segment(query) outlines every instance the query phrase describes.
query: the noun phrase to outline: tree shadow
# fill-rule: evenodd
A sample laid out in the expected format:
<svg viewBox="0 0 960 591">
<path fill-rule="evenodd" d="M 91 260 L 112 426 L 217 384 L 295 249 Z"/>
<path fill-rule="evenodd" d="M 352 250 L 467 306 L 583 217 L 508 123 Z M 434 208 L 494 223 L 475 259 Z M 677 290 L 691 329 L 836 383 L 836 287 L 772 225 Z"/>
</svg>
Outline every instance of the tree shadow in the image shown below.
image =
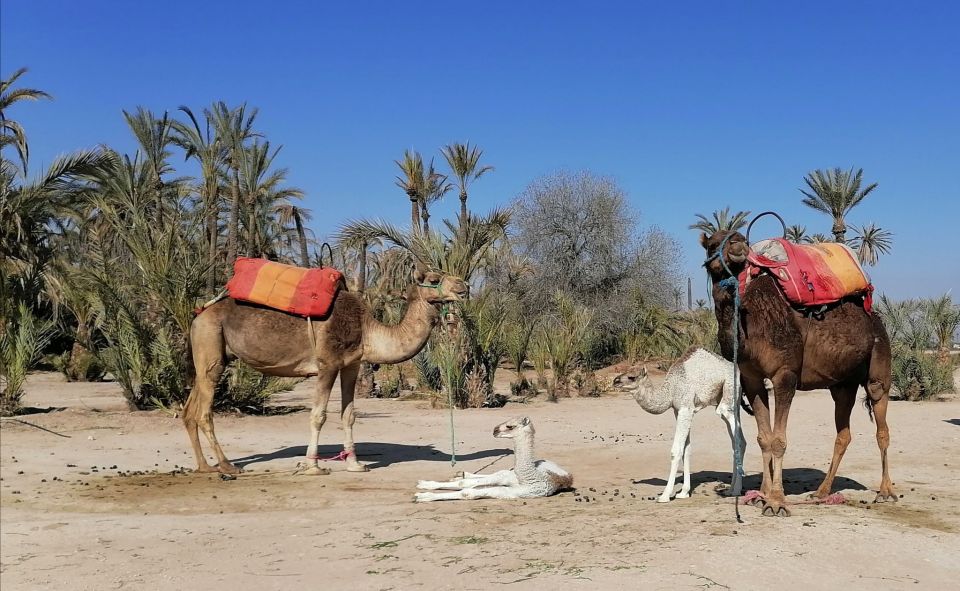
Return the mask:
<svg viewBox="0 0 960 591">
<path fill-rule="evenodd" d="M 952 419 L 946 419 L 943 421 L 953 425 L 960 426 L 960 418 L 956 418 Z"/>
<path fill-rule="evenodd" d="M 786 495 L 798 495 L 815 491 L 826 475 L 822 470 L 808 468 L 788 468 L 783 470 L 783 477 L 784 491 Z M 729 485 L 731 474 L 727 472 L 708 471 L 691 472 L 691 492 L 695 491 L 700 485 L 718 483 Z M 838 475 L 834 480 L 833 491 L 846 490 L 869 490 L 864 485 L 857 481 Z M 760 473 L 746 475 L 743 480 L 743 490 L 759 490 L 763 476 Z M 650 478 L 641 480 L 632 480 L 636 484 L 646 484 L 663 487 L 667 482 L 661 478 Z M 682 477 L 677 477 L 677 484 L 682 483 Z"/>
<path fill-rule="evenodd" d="M 358 442 L 355 447 L 359 450 L 358 458 L 371 469 L 381 468 L 396 463 L 419 461 L 450 462 L 451 458 L 450 454 L 436 449 L 428 445 L 421 446 L 390 443 Z M 235 465 L 241 468 L 258 463 L 281 459 L 301 458 L 306 455 L 307 445 L 289 447 L 265 454 L 255 454 L 232 460 Z M 499 448 L 464 454 L 456 454 L 456 460 L 463 461 L 490 458 L 512 453 L 513 449 Z M 318 446 L 318 455 L 322 458 L 334 458 L 343 450 L 342 445 Z"/>
</svg>

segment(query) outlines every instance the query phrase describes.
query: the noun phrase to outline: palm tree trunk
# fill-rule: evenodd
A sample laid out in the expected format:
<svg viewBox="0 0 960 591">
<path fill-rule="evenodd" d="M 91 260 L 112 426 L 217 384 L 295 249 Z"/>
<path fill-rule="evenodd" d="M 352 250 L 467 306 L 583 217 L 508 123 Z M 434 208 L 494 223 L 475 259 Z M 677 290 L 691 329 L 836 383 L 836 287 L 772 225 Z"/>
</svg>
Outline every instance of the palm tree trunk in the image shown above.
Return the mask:
<svg viewBox="0 0 960 591">
<path fill-rule="evenodd" d="M 304 267 L 309 267 L 309 258 L 306 239 L 302 221 L 299 210 L 300 209 L 294 208 L 293 214 L 300 247 L 301 263 Z"/>
<path fill-rule="evenodd" d="M 231 277 L 235 260 L 237 258 L 238 248 L 239 221 L 240 211 L 240 200 L 239 177 L 237 169 L 234 169 L 234 177 L 233 181 L 230 218 L 230 222 L 228 234 L 228 244 L 226 266 L 226 273 L 227 277 Z"/>
<path fill-rule="evenodd" d="M 846 228 L 844 220 L 839 219 L 834 221 L 832 229 L 835 238 L 835 242 L 842 244 L 845 244 L 845 236 Z"/>
<path fill-rule="evenodd" d="M 463 224 L 467 218 L 468 213 L 467 208 L 467 195 L 466 191 L 461 191 L 459 196 L 461 205 L 460 216 L 461 224 Z"/>
<path fill-rule="evenodd" d="M 421 202 L 422 210 L 421 214 L 424 234 L 429 234 L 429 218 L 430 216 L 426 202 Z"/>
<path fill-rule="evenodd" d="M 256 222 L 255 203 L 252 198 L 248 206 L 247 243 L 247 256 L 252 257 L 256 257 L 260 255 L 258 244 L 259 241 L 256 230 Z"/>
<path fill-rule="evenodd" d="M 366 279 L 367 253 L 367 242 L 362 240 L 359 256 L 358 285 L 358 292 L 362 293 L 365 291 Z"/>
<path fill-rule="evenodd" d="M 216 266 L 218 251 L 218 232 L 217 223 L 219 212 L 218 204 L 219 198 L 218 189 L 215 187 L 213 191 L 207 191 L 207 195 L 208 201 L 206 207 L 206 230 L 208 242 L 208 265 L 206 288 L 208 293 L 212 293 L 215 288 L 217 275 Z"/>
<path fill-rule="evenodd" d="M 411 195 L 411 228 L 414 233 L 420 229 L 420 206 L 419 199 Z"/>
</svg>

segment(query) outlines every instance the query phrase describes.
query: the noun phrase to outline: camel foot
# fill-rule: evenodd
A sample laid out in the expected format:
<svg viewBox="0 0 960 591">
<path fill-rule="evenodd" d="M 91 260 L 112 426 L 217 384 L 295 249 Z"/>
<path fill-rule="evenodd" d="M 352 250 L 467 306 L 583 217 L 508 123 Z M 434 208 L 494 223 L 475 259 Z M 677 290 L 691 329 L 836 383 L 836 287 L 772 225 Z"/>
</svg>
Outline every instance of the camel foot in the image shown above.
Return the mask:
<svg viewBox="0 0 960 591">
<path fill-rule="evenodd" d="M 762 514 L 763 516 L 786 517 L 791 517 L 791 512 L 786 506 L 785 500 L 781 495 L 780 498 L 772 498 L 774 499 L 767 498 L 763 507 Z"/>
<path fill-rule="evenodd" d="M 894 502 L 898 502 L 898 498 L 895 493 L 889 492 L 885 493 L 882 491 L 877 494 L 874 503 Z"/>
<path fill-rule="evenodd" d="M 417 489 L 424 490 L 436 490 L 441 488 L 441 483 L 433 481 L 419 480 L 416 486 Z"/>
<path fill-rule="evenodd" d="M 808 498 L 812 500 L 821 500 L 825 499 L 830 496 L 830 490 L 823 490 L 818 488 L 817 490 L 809 494 Z"/>
<path fill-rule="evenodd" d="M 433 495 L 434 494 L 427 492 L 422 493 L 415 493 L 413 501 L 416 503 L 428 502 L 436 500 Z"/>
<path fill-rule="evenodd" d="M 658 503 L 669 503 L 671 500 L 671 496 L 670 498 L 669 494 L 665 494 L 658 497 L 657 500 Z"/>
<path fill-rule="evenodd" d="M 328 475 L 332 472 L 327 468 L 322 468 L 315 465 L 307 467 L 298 470 L 298 474 L 313 476 L 317 476 Z"/>
<path fill-rule="evenodd" d="M 675 498 L 680 499 L 689 498 L 690 495 L 688 491 L 680 491 L 675 497 Z"/>
<path fill-rule="evenodd" d="M 220 473 L 234 475 L 242 473 L 242 469 L 237 467 L 232 464 L 228 462 L 223 462 L 218 464 L 217 469 Z"/>
<path fill-rule="evenodd" d="M 217 465 L 211 465 L 204 463 L 196 468 L 194 471 L 196 473 L 216 473 L 220 471 Z"/>
<path fill-rule="evenodd" d="M 348 464 L 346 471 L 351 472 L 368 472 L 369 468 L 365 465 L 358 463 L 354 464 Z"/>
</svg>

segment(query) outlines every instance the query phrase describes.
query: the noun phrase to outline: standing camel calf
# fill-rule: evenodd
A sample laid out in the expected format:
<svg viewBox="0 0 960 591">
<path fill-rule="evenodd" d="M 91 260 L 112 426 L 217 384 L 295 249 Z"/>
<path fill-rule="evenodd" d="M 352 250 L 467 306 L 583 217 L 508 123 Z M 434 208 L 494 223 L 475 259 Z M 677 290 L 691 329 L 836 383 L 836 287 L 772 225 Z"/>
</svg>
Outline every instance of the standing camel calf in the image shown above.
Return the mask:
<svg viewBox="0 0 960 591">
<path fill-rule="evenodd" d="M 700 348 L 692 348 L 669 369 L 664 381 L 660 386 L 653 386 L 644 368 L 618 376 L 614 381 L 615 385 L 632 392 L 637 403 L 646 411 L 653 414 L 660 414 L 672 408 L 677 422 L 671 453 L 671 464 L 665 487 L 657 502 L 669 502 L 674 489 L 677 470 L 682 459 L 683 465 L 683 486 L 675 498 L 688 498 L 691 489 L 690 466 L 691 429 L 694 415 L 707 406 L 716 406 L 716 412 L 725 421 L 732 445 L 739 445 L 741 458 L 746 446 L 742 433 L 738 441 L 734 443 L 734 410 L 733 365 L 719 356 Z M 736 479 L 740 475 L 734 474 L 731 478 Z"/>
</svg>

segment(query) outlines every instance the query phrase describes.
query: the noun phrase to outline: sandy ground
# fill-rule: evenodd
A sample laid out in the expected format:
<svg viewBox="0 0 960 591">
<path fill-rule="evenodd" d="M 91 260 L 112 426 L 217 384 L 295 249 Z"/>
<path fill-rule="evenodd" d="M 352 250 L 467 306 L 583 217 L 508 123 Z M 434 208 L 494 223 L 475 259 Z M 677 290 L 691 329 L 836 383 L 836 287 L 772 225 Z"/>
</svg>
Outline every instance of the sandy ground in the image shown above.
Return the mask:
<svg viewBox="0 0 960 591">
<path fill-rule="evenodd" d="M 871 505 L 881 473 L 872 425 L 860 406 L 853 415 L 854 438 L 836 484 L 848 500 L 846 505 L 797 505 L 791 518 L 764 518 L 755 507 L 742 508 L 745 523 L 735 523 L 733 502 L 716 491 L 729 477 L 729 443 L 721 420 L 711 410 L 698 415 L 693 435 L 694 495 L 663 505 L 650 500 L 663 486 L 674 422 L 672 415 L 649 416 L 624 394 L 456 412 L 457 464 L 451 467 L 447 412 L 415 401 L 362 400 L 356 431 L 361 460 L 369 463 L 370 473 L 348 473 L 335 461 L 329 476 L 293 476 L 308 435 L 307 412 L 265 417 L 217 416 L 218 435 L 229 456 L 247 469 L 236 481 L 179 471 L 193 466 L 187 438 L 178 419 L 161 412 L 128 412 L 115 384 L 65 384 L 49 373 L 29 379 L 27 405 L 63 409 L 21 418 L 54 433 L 7 420 L 2 425 L 0 501 L 0 584 L 6 589 L 489 589 L 501 584 L 520 589 L 946 589 L 955 585 L 960 569 L 960 494 L 957 490 L 960 441 L 960 401 L 891 404 L 891 467 L 900 500 L 897 504 Z M 445 479 L 458 470 L 487 471 L 511 467 L 508 441 L 491 438 L 493 425 L 522 413 L 533 418 L 538 434 L 538 453 L 574 472 L 577 491 L 532 501 L 471 501 L 413 504 L 412 496 L 417 479 Z M 833 445 L 832 402 L 827 392 L 800 393 L 792 408 L 785 475 L 789 499 L 802 500 L 822 479 Z M 753 419 L 746 416 L 748 486 L 757 487 L 759 463 Z M 321 434 L 321 454 L 333 456 L 342 448 L 336 412 Z M 285 402 L 306 404 L 312 384 L 308 381 L 283 398 Z"/>
</svg>

